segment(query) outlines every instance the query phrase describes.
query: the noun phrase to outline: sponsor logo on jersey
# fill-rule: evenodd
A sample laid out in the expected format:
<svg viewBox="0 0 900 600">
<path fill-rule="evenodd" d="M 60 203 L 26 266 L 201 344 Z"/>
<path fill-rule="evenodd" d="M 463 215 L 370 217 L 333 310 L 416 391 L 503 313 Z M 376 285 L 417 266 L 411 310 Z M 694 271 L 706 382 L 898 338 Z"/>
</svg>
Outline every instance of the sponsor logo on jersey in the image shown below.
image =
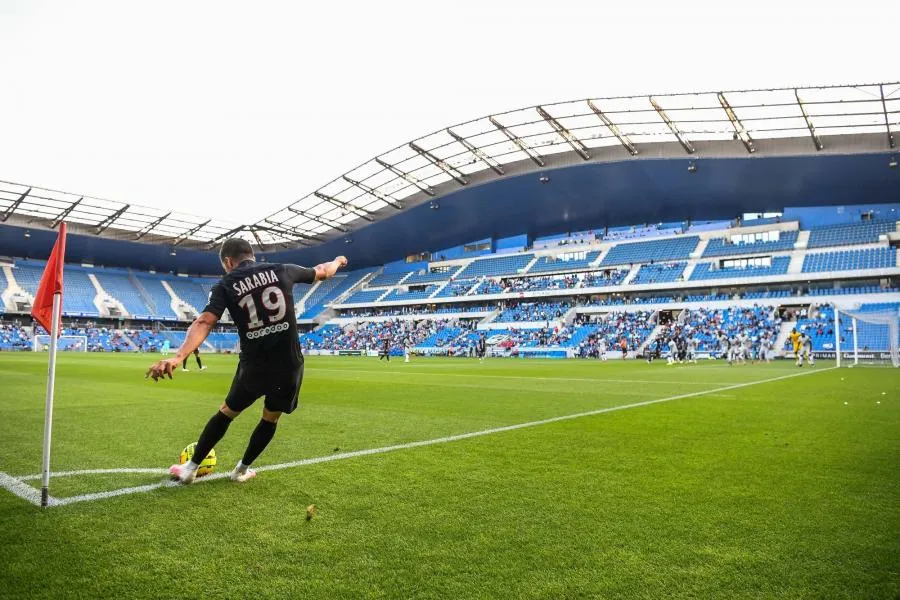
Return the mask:
<svg viewBox="0 0 900 600">
<path fill-rule="evenodd" d="M 286 331 L 289 329 L 289 325 L 286 321 L 278 324 L 268 326 L 257 330 L 246 332 L 246 339 L 257 339 L 275 333 Z"/>
</svg>

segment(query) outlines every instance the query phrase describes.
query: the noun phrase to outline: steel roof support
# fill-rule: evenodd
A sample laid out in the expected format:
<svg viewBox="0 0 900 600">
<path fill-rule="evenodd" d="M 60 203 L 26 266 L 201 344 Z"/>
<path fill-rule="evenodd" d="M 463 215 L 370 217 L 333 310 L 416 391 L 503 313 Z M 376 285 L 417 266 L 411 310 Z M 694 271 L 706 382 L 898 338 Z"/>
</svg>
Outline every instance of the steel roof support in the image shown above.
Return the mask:
<svg viewBox="0 0 900 600">
<path fill-rule="evenodd" d="M 81 202 L 83 200 L 83 196 L 63 210 L 55 219 L 50 226 L 51 229 L 55 229 Z"/>
<path fill-rule="evenodd" d="M 736 135 L 741 141 L 750 155 L 756 151 L 753 140 L 742 123 L 738 118 L 734 111 L 722 92 L 718 92 L 717 96 L 721 106 L 726 113 L 734 128 Z"/>
<path fill-rule="evenodd" d="M 555 118 L 551 115 L 541 106 L 537 106 L 536 109 L 538 113 L 576 152 L 586 161 L 591 158 L 587 147 Z"/>
<path fill-rule="evenodd" d="M 462 145 L 478 159 L 484 163 L 499 175 L 504 175 L 504 172 L 500 163 L 489 157 L 486 153 L 463 137 L 459 135 L 449 128 L 445 129 L 449 135 Z"/>
<path fill-rule="evenodd" d="M 335 206 L 366 220 L 370 222 L 374 222 L 374 219 L 371 217 L 369 212 L 337 199 L 315 190 L 314 195 L 318 198 Z"/>
<path fill-rule="evenodd" d="M 169 212 L 155 220 L 136 234 L 135 240 L 139 240 L 154 229 L 173 213 Z"/>
<path fill-rule="evenodd" d="M 219 242 L 224 240 L 245 229 L 246 229 L 246 226 L 239 226 L 232 229 L 209 241 L 207 247 L 209 250 L 216 246 Z"/>
<path fill-rule="evenodd" d="M 316 223 L 344 232 L 348 232 L 350 230 L 339 223 L 329 221 L 329 220 L 309 214 L 301 210 L 288 206 L 287 210 Z M 272 221 L 265 220 L 266 223 L 274 224 Z"/>
<path fill-rule="evenodd" d="M 430 152 L 421 148 L 413 142 L 411 142 L 407 145 L 413 150 L 424 157 L 431 163 L 436 166 L 452 178 L 461 185 L 468 185 L 468 180 L 465 178 L 464 174 Z"/>
<path fill-rule="evenodd" d="M 795 87 L 794 91 L 795 97 L 804 119 L 808 128 L 816 149 L 817 151 L 821 151 L 825 147 L 817 134 L 814 126 L 799 95 L 798 91 Z"/>
<path fill-rule="evenodd" d="M 886 106 L 886 102 L 884 93 L 883 84 L 879 84 L 880 95 L 883 111 L 887 136 L 888 144 L 890 148 L 894 148 L 895 144 L 891 130 L 890 125 L 888 114 Z"/>
<path fill-rule="evenodd" d="M 120 217 L 123 215 L 130 206 L 127 204 L 115 212 L 98 224 L 95 234 L 99 235 L 105 231 L 109 227 Z"/>
<path fill-rule="evenodd" d="M 403 210 L 403 205 L 387 195 L 379 191 L 378 190 L 344 175 L 343 179 L 352 185 L 362 190 L 366 193 L 378 199 L 392 207 L 398 210 Z"/>
<path fill-rule="evenodd" d="M 492 116 L 489 116 L 489 121 L 534 162 L 540 167 L 544 167 L 545 165 L 543 158 L 521 139 L 514 134 L 501 124 Z"/>
<path fill-rule="evenodd" d="M 30 193 L 32 190 L 32 188 L 28 188 L 18 199 L 14 201 L 7 211 L 0 217 L 0 222 L 6 222 L 8 219 L 18 208 Z"/>
<path fill-rule="evenodd" d="M 211 219 L 210 219 L 194 227 L 182 234 L 176 238 L 172 245 L 174 247 L 179 245 L 188 239 L 192 235 L 196 233 L 200 230 L 205 226 L 211 222 Z"/>
<path fill-rule="evenodd" d="M 685 151 L 689 154 L 692 154 L 696 151 L 692 144 L 682 133 L 678 128 L 676 123 L 670 119 L 662 107 L 650 95 L 649 99 L 650 103 L 675 136 Z"/>
<path fill-rule="evenodd" d="M 376 163 L 413 185 L 423 192 L 431 196 L 435 196 L 436 194 L 433 188 L 411 175 L 388 163 L 377 157 L 374 159 Z"/>
<path fill-rule="evenodd" d="M 634 156 L 638 154 L 638 151 L 627 135 L 621 132 L 617 125 L 604 114 L 591 100 L 586 100 L 589 107 L 607 127 L 629 153 L 630 155 Z"/>
<path fill-rule="evenodd" d="M 258 224 L 248 227 L 248 228 L 258 240 L 258 231 L 263 231 L 272 234 L 276 234 L 285 240 L 302 244 L 307 246 L 311 245 L 305 240 L 312 240 L 319 236 L 312 234 L 307 234 L 294 229 L 265 220 L 263 221 L 271 226 L 262 226 Z"/>
</svg>

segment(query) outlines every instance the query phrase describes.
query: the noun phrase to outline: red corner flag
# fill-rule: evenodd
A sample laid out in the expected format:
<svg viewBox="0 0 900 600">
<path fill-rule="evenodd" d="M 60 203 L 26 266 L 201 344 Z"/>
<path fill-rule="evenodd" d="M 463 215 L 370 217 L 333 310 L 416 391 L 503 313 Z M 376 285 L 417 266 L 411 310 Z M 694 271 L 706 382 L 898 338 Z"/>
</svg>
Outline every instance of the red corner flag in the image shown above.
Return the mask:
<svg viewBox="0 0 900 600">
<path fill-rule="evenodd" d="M 63 271 L 66 236 L 66 223 L 61 223 L 59 235 L 47 263 L 34 299 L 31 315 L 49 334 L 51 330 L 53 297 L 56 293 L 62 293 L 63 287 Z M 61 300 L 59 304 L 61 313 L 62 304 Z"/>
</svg>

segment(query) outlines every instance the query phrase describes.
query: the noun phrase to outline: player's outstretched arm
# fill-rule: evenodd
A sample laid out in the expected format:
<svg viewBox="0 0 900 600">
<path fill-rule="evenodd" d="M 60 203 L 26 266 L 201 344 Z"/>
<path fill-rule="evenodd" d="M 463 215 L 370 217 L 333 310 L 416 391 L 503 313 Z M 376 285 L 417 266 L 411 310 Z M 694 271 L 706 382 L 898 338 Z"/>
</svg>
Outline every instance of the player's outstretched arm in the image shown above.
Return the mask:
<svg viewBox="0 0 900 600">
<path fill-rule="evenodd" d="M 328 279 L 334 276 L 340 268 L 346 266 L 348 262 L 346 256 L 337 256 L 335 259 L 329 262 L 317 265 L 314 269 L 316 273 L 316 280 L 320 281 Z"/>
<path fill-rule="evenodd" d="M 174 372 L 178 365 L 193 353 L 205 340 L 219 319 L 216 315 L 210 312 L 204 312 L 198 316 L 188 329 L 184 342 L 176 354 L 174 358 L 161 360 L 151 365 L 145 375 L 156 381 L 167 376 L 171 379 Z"/>
</svg>

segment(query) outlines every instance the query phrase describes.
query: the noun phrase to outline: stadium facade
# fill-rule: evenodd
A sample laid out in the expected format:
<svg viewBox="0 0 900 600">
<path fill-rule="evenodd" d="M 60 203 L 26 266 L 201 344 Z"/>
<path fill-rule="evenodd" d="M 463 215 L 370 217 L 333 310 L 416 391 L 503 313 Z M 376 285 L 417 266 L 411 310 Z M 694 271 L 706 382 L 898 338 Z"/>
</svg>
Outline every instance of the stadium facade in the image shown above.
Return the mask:
<svg viewBox="0 0 900 600">
<path fill-rule="evenodd" d="M 373 158 L 298 201 L 254 224 L 233 224 L 224 219 L 184 215 L 10 182 L 0 183 L 0 291 L 7 323 L 0 348 L 32 348 L 35 331 L 18 316 L 27 313 L 58 222 L 70 222 L 64 313 L 92 350 L 155 350 L 164 338 L 180 344 L 185 324 L 201 310 L 219 267 L 215 248 L 225 237 L 243 236 L 257 246 L 259 260 L 315 264 L 339 254 L 348 255 L 353 269 L 330 281 L 294 290 L 305 348 L 314 352 L 368 352 L 383 338 L 430 353 L 463 353 L 483 334 L 505 355 L 572 356 L 603 339 L 616 348 L 624 338 L 628 356 L 645 351 L 647 344 L 674 326 L 698 333 L 707 351 L 714 350 L 713 332 L 731 327 L 772 331 L 780 350 L 794 325 L 813 332 L 816 351 L 833 353 L 833 307 L 896 311 L 899 306 L 900 187 L 893 132 L 900 126 L 900 83 L 798 89 L 741 91 L 582 100 L 527 108 L 451 126 Z M 237 335 L 224 329 L 211 339 L 207 349 L 235 350 Z M 889 344 L 880 333 L 862 334 L 867 351 L 885 350 Z"/>
</svg>

